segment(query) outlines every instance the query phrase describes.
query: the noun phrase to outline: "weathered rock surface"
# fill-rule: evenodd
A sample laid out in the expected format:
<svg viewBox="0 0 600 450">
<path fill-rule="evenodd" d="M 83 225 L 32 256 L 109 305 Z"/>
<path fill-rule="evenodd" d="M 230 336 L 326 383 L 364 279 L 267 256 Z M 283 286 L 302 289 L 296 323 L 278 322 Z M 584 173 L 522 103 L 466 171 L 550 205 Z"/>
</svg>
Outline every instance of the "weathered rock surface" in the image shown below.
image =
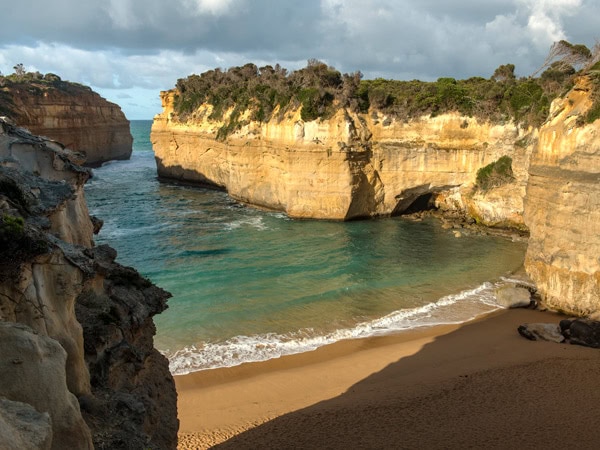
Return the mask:
<svg viewBox="0 0 600 450">
<path fill-rule="evenodd" d="M 14 402 L 0 397 L 0 432 L 2 447 L 5 450 L 50 450 L 52 443 L 52 427 L 50 421 L 50 416 L 46 413 L 40 413 L 34 409 L 31 405 L 20 402 Z"/>
<path fill-rule="evenodd" d="M 600 207 L 600 122 L 582 125 L 582 116 L 592 104 L 591 95 L 592 85 L 589 79 L 581 78 L 573 90 L 564 98 L 553 102 L 549 119 L 540 129 L 539 140 L 535 146 L 529 170 L 530 174 L 525 205 L 525 221 L 531 233 L 524 267 L 541 292 L 545 304 L 550 308 L 578 316 L 587 316 L 600 311 Z"/>
<path fill-rule="evenodd" d="M 573 320 L 565 320 L 561 321 L 560 326 L 563 335 L 573 344 L 596 348 L 600 348 L 600 322 L 587 319 L 577 319 Z"/>
<path fill-rule="evenodd" d="M 434 118 L 422 117 L 406 122 L 383 116 L 379 113 L 357 114 L 341 108 L 331 119 L 305 122 L 300 119 L 300 109 L 289 113 L 281 122 L 274 118 L 268 123 L 250 122 L 223 141 L 216 140 L 216 135 L 223 122 L 208 119 L 213 106 L 204 104 L 186 124 L 173 119 L 174 91 L 162 92 L 163 112 L 155 117 L 151 135 L 160 177 L 206 184 L 226 189 L 231 196 L 241 201 L 285 212 L 292 217 L 341 220 L 403 213 L 419 200 L 435 199 L 443 193 L 444 209 L 478 210 L 477 220 L 492 225 L 515 225 L 522 227 L 522 201 L 528 173 L 524 168 L 515 170 L 516 180 L 503 195 L 473 197 L 471 193 L 477 170 L 504 155 L 512 156 L 515 166 L 526 168 L 531 146 L 515 146 L 515 142 L 522 137 L 523 132 L 513 124 L 497 125 L 454 114 L 444 114 Z"/>
<path fill-rule="evenodd" d="M 86 157 L 86 165 L 96 166 L 105 161 L 130 158 L 133 139 L 130 132 L 130 124 L 118 105 L 111 103 L 89 88 L 78 84 L 58 80 L 52 83 L 32 80 L 20 82 L 11 82 L 6 79 L 0 89 L 0 109 L 20 126 L 28 129 L 34 134 L 44 136 L 61 143 L 71 150 L 84 153 Z"/>
<path fill-rule="evenodd" d="M 518 331 L 520 335 L 530 340 L 542 340 L 560 343 L 564 342 L 565 338 L 562 334 L 558 325 L 546 323 L 528 323 L 530 324 L 525 324 L 518 327 Z"/>
<path fill-rule="evenodd" d="M 166 359 L 153 348 L 154 325 L 151 317 L 164 310 L 169 294 L 153 285 L 132 269 L 123 267 L 115 262 L 116 252 L 107 246 L 93 247 L 92 233 L 97 226 L 90 220 L 82 188 L 89 175 L 88 170 L 81 168 L 71 152 L 54 143 L 32 135 L 0 120 L 0 321 L 25 324 L 41 335 L 55 339 L 63 357 L 64 383 L 80 402 L 82 412 L 96 448 L 175 448 L 177 439 L 176 392 Z M 40 391 L 38 403 L 31 399 L 31 405 L 41 412 L 40 403 L 48 400 Z M 82 442 L 59 448 L 88 448 L 88 443 Z M 48 409 L 53 425 L 57 419 Z M 52 446 L 58 448 L 54 441 L 58 439 L 55 430 Z M 0 340 L 0 348 L 8 341 Z"/>
<path fill-rule="evenodd" d="M 67 354 L 58 342 L 46 336 L 35 333 L 25 325 L 14 323 L 0 322 L 0 392 L 1 397 L 31 405 L 39 412 L 48 414 L 52 425 L 52 448 L 57 450 L 66 448 L 93 449 L 91 434 L 81 415 L 77 399 L 67 388 L 65 368 Z"/>
<path fill-rule="evenodd" d="M 531 302 L 531 292 L 526 288 L 515 286 L 504 286 L 496 290 L 496 302 L 501 306 L 507 308 L 521 308 L 530 306 Z"/>
</svg>

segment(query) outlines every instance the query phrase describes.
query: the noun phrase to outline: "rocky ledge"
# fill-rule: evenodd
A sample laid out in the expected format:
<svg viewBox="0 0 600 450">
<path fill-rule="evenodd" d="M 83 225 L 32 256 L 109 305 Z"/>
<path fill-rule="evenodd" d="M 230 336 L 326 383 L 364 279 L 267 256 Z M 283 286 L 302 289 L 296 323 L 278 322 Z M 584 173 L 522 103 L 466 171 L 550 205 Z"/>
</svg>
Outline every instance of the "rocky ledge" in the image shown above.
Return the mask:
<svg viewBox="0 0 600 450">
<path fill-rule="evenodd" d="M 0 439 L 0 448 L 53 448 L 167 449 L 176 447 L 178 425 L 175 387 L 166 359 L 153 346 L 154 326 L 152 316 L 164 310 L 169 294 L 142 277 L 132 268 L 124 267 L 115 262 L 116 252 L 108 246 L 93 246 L 93 232 L 98 230 L 98 221 L 90 219 L 82 188 L 91 173 L 80 165 L 76 155 L 54 142 L 33 135 L 0 119 Z"/>
</svg>

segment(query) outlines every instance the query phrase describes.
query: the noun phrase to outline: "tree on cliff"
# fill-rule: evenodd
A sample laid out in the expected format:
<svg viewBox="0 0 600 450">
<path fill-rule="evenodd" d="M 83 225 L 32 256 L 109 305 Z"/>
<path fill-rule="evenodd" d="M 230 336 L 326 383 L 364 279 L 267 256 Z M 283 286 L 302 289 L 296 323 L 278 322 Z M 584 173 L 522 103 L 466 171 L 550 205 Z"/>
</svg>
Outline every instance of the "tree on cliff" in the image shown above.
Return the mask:
<svg viewBox="0 0 600 450">
<path fill-rule="evenodd" d="M 553 44 L 542 66 L 535 71 L 533 75 L 534 77 L 543 70 L 547 68 L 553 67 L 558 70 L 560 70 L 571 66 L 577 69 L 583 68 L 587 65 L 594 59 L 592 51 L 589 50 L 589 48 L 582 44 L 572 44 L 565 40 L 561 40 Z"/>
<path fill-rule="evenodd" d="M 515 64 L 505 64 L 501 65 L 497 68 L 492 76 L 492 79 L 499 82 L 505 82 L 514 81 L 516 78 L 514 71 L 515 71 Z"/>
<path fill-rule="evenodd" d="M 21 63 L 17 63 L 13 68 L 15 72 L 15 75 L 20 78 L 24 76 L 26 74 L 26 70 L 23 64 Z"/>
</svg>

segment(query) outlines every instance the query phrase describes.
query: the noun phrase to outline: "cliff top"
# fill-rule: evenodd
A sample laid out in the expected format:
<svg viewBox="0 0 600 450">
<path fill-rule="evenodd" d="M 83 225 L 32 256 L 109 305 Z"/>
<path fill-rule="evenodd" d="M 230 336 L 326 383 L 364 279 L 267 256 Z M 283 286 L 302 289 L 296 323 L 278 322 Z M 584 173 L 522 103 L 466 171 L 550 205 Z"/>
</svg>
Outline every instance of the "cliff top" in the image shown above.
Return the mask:
<svg viewBox="0 0 600 450">
<path fill-rule="evenodd" d="M 76 102 L 78 98 L 84 97 L 95 96 L 101 99 L 101 96 L 93 91 L 90 87 L 77 83 L 63 80 L 57 75 L 50 73 L 43 75 L 38 72 L 25 72 L 17 74 L 17 73 L 6 76 L 0 75 L 0 116 L 7 116 L 14 119 L 19 115 L 19 111 L 15 104 L 13 97 L 16 93 L 21 96 L 25 95 L 34 96 L 51 96 L 54 94 L 58 94 L 69 97 L 69 99 Z"/>
<path fill-rule="evenodd" d="M 433 82 L 389 80 L 383 79 L 363 80 L 360 72 L 344 74 L 318 60 L 309 60 L 306 67 L 290 72 L 278 65 L 258 67 L 252 63 L 223 70 L 219 68 L 178 80 L 175 88 L 171 91 L 174 95 L 174 121 L 184 122 L 203 104 L 213 105 L 208 120 L 222 120 L 226 111 L 231 111 L 228 119 L 216 137 L 222 139 L 249 121 L 267 122 L 274 117 L 282 119 L 287 111 L 301 107 L 301 118 L 306 121 L 331 117 L 340 107 L 367 114 L 368 110 L 377 110 L 387 115 L 406 120 L 414 117 L 431 116 L 452 112 L 498 123 L 513 121 L 526 125 L 538 126 L 547 118 L 553 98 L 564 94 L 574 86 L 576 77 L 589 72 L 598 65 L 599 49 L 582 53 L 581 48 L 562 41 L 554 46 L 538 77 L 517 78 L 514 73 L 515 66 L 511 64 L 500 65 L 490 78 L 474 77 L 463 80 L 445 77 Z M 241 119 L 247 110 L 252 113 L 247 118 Z"/>
</svg>

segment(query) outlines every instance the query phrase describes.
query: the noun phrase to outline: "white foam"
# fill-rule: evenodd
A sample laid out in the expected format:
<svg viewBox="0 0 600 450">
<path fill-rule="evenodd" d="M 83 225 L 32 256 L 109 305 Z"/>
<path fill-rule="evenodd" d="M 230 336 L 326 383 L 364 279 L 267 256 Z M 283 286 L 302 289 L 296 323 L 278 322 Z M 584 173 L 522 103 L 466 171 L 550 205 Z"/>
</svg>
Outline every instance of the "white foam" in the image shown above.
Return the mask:
<svg viewBox="0 0 600 450">
<path fill-rule="evenodd" d="M 225 229 L 229 231 L 237 229 L 246 226 L 254 228 L 261 231 L 270 229 L 264 224 L 262 217 L 258 216 L 256 217 L 250 217 L 241 219 L 225 224 Z"/>
<path fill-rule="evenodd" d="M 400 310 L 374 320 L 360 323 L 351 328 L 341 329 L 322 335 L 309 328 L 286 334 L 271 333 L 251 336 L 237 336 L 223 342 L 209 342 L 189 346 L 173 352 L 164 351 L 170 362 L 170 369 L 173 374 L 180 375 L 207 369 L 236 366 L 248 362 L 257 362 L 292 354 L 300 353 L 314 350 L 322 346 L 349 339 L 356 339 L 388 334 L 421 327 L 465 322 L 500 308 L 495 301 L 495 289 L 506 281 L 502 281 L 494 284 L 487 282 L 473 289 L 463 291 L 457 294 L 445 296 L 434 302 L 418 307 Z"/>
</svg>

